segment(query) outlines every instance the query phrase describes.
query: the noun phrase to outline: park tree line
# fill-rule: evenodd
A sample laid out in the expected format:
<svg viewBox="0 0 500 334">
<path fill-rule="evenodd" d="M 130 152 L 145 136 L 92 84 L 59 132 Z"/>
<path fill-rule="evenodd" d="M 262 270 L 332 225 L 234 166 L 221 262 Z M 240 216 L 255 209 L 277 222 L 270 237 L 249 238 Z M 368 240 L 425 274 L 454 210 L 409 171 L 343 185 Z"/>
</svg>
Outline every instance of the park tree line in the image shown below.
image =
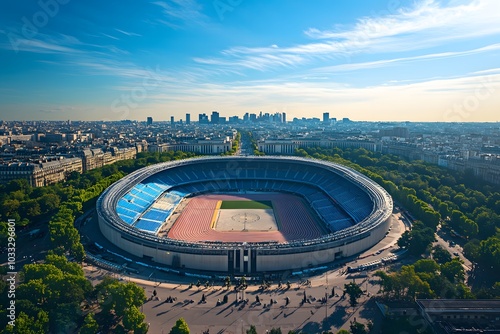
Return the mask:
<svg viewBox="0 0 500 334">
<path fill-rule="evenodd" d="M 394 300 L 407 300 L 411 301 L 417 298 L 423 298 L 427 299 L 434 298 L 470 299 L 475 297 L 464 283 L 464 279 L 465 275 L 463 265 L 463 261 L 456 257 L 444 263 L 439 264 L 435 259 L 420 259 L 413 264 L 403 266 L 400 270 L 390 273 L 383 271 L 378 271 L 373 275 L 379 278 L 380 291 L 384 297 Z"/>
<path fill-rule="evenodd" d="M 73 223 L 86 210 L 93 208 L 98 197 L 107 187 L 127 174 L 145 166 L 161 162 L 183 159 L 195 156 L 195 154 L 178 151 L 170 151 L 165 153 L 138 153 L 136 160 L 125 160 L 80 174 L 72 172 L 67 181 L 40 188 L 32 188 L 25 179 L 15 180 L 0 186 L 0 240 L 5 241 L 7 234 L 7 219 L 15 219 L 17 228 L 28 228 L 36 224 L 43 228 L 45 224 L 49 232 L 51 247 L 43 263 L 27 264 L 20 270 L 20 282 L 16 291 L 16 328 L 7 326 L 6 307 L 0 309 L 0 328 L 4 328 L 0 333 L 22 333 L 73 332 L 79 328 L 81 333 L 95 333 L 100 331 L 147 333 L 147 326 L 144 322 L 145 317 L 139 309 L 145 299 L 144 291 L 133 283 L 123 283 L 111 278 L 106 278 L 94 288 L 85 278 L 81 263 L 86 255 L 78 232 Z M 1 279 L 0 284 L 0 300 L 2 305 L 7 305 L 7 284 Z M 6 268 L 3 266 L 1 274 L 6 275 Z"/>
<path fill-rule="evenodd" d="M 360 323 L 356 321 L 352 321 L 349 330 L 342 329 L 335 333 L 338 334 L 368 334 L 374 324 L 370 323 L 367 325 Z M 190 330 L 188 325 L 184 318 L 179 318 L 169 332 L 169 334 L 190 334 Z M 265 331 L 265 333 L 272 334 L 307 334 L 302 331 L 289 330 L 288 332 L 283 332 L 280 327 L 273 327 Z M 257 328 L 253 325 L 250 325 L 248 329 L 244 332 L 247 334 L 258 334 Z M 324 331 L 320 334 L 335 334 L 329 331 Z M 202 333 L 204 334 L 208 334 L 210 330 L 207 330 Z"/>
<path fill-rule="evenodd" d="M 453 230 L 455 234 L 463 238 L 464 254 L 491 278 L 481 295 L 483 297 L 493 297 L 498 293 L 494 283 L 500 281 L 500 215 L 500 194 L 498 187 L 482 181 L 473 175 L 472 171 L 468 170 L 463 173 L 454 171 L 420 161 L 409 161 L 397 156 L 368 151 L 364 149 L 316 148 L 296 149 L 295 155 L 320 159 L 346 165 L 368 176 L 389 192 L 395 201 L 407 209 L 417 221 L 410 232 L 405 232 L 399 244 L 406 246 L 411 254 L 418 256 L 429 252 L 438 224 L 446 229 Z"/>
<path fill-rule="evenodd" d="M 81 215 L 82 210 L 87 210 L 95 206 L 96 199 L 102 192 L 108 186 L 125 175 L 145 166 L 157 163 L 193 157 L 194 153 L 178 151 L 170 151 L 163 153 L 154 153 L 144 152 L 138 153 L 136 159 L 118 161 L 114 164 L 88 171 L 82 174 L 75 172 L 71 173 L 66 181 L 43 187 L 31 187 L 26 179 L 20 179 L 11 181 L 7 184 L 0 185 L 0 241 L 5 241 L 7 234 L 7 220 L 12 219 L 16 221 L 16 227 L 19 231 L 39 223 L 46 223 L 54 217 L 61 207 L 65 207 L 71 210 L 75 216 Z"/>
<path fill-rule="evenodd" d="M 125 333 L 132 330 L 136 333 L 147 333 L 147 326 L 144 322 L 145 317 L 138 309 L 146 300 L 145 291 L 134 283 L 122 283 L 115 279 L 107 277 L 100 283 L 93 287 L 84 275 L 82 267 L 77 263 L 68 261 L 66 257 L 50 251 L 43 263 L 26 264 L 20 272 L 21 281 L 16 290 L 16 318 L 15 327 L 8 325 L 4 319 L 8 319 L 3 313 L 0 321 L 0 325 L 3 329 L 2 334 L 18 333 L 29 334 L 62 333 L 71 333 L 80 328 L 80 334 L 96 334 L 100 329 L 106 332 Z M 92 314 L 100 309 L 96 316 Z M 1 298 L 7 298 L 4 293 Z"/>
<path fill-rule="evenodd" d="M 249 138 L 253 155 L 257 156 L 261 156 L 266 154 L 265 153 L 260 151 L 259 152 L 257 140 L 253 137 L 253 133 L 250 131 L 249 130 L 246 134 Z"/>
</svg>

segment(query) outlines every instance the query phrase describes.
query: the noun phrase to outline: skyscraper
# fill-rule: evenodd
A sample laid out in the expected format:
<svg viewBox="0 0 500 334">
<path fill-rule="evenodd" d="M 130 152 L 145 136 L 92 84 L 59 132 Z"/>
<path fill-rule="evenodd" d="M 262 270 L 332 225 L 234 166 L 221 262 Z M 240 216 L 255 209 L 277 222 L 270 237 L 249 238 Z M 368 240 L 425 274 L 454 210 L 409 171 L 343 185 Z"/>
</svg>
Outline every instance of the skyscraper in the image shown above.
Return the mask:
<svg viewBox="0 0 500 334">
<path fill-rule="evenodd" d="M 213 111 L 211 117 L 211 123 L 214 124 L 219 124 L 219 112 L 215 111 Z"/>
<path fill-rule="evenodd" d="M 171 116 L 170 120 L 171 118 L 171 125 L 174 125 L 175 121 L 174 120 L 174 116 Z"/>
<path fill-rule="evenodd" d="M 284 111 L 282 114 L 282 122 L 285 123 L 287 122 L 286 118 L 286 114 Z"/>
<path fill-rule="evenodd" d="M 323 123 L 329 123 L 329 114 L 328 112 L 324 112 L 323 115 Z"/>
<path fill-rule="evenodd" d="M 151 117 L 147 117 L 147 123 L 148 127 L 150 124 L 151 126 L 153 122 L 153 118 Z"/>
<path fill-rule="evenodd" d="M 206 124 L 210 123 L 208 121 L 208 114 L 207 116 L 204 112 L 203 114 L 199 114 L 199 123 L 202 124 Z"/>
<path fill-rule="evenodd" d="M 190 114 L 188 113 L 186 113 L 186 123 L 187 125 L 190 124 Z"/>
</svg>

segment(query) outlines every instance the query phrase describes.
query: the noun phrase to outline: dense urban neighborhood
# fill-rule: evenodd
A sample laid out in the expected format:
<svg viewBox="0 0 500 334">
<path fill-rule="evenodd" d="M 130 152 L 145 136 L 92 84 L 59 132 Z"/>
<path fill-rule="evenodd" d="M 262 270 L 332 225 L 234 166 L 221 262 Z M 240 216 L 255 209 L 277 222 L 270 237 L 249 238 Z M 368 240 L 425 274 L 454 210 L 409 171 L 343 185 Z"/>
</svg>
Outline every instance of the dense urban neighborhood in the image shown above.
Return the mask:
<svg viewBox="0 0 500 334">
<path fill-rule="evenodd" d="M 478 328 L 492 333 L 499 328 L 499 261 L 500 194 L 497 190 L 500 140 L 498 124 L 372 123 L 328 118 L 284 121 L 284 115 L 262 115 L 240 119 L 233 117 L 231 122 L 212 117 L 208 123 L 136 121 L 106 122 L 2 122 L 2 190 L 2 239 L 10 246 L 3 248 L 3 270 L 2 303 L 8 303 L 9 290 L 15 291 L 16 326 L 9 326 L 9 310 L 5 306 L 2 318 L 5 333 L 165 332 L 178 333 L 197 332 L 236 332 L 340 333 L 344 330 L 354 333 L 438 332 L 455 333 L 457 328 Z M 203 156 L 267 157 L 292 156 L 335 163 L 349 167 L 373 180 L 388 192 L 395 203 L 387 234 L 379 243 L 355 255 L 337 255 L 324 265 L 301 265 L 292 270 L 239 273 L 233 268 L 228 273 L 199 271 L 175 264 L 158 266 L 153 257 L 138 257 L 123 251 L 100 233 L 94 208 L 101 193 L 115 182 L 143 167 L 170 161 L 184 161 Z M 314 200 L 305 198 L 322 220 L 326 217 Z M 276 183 L 256 183 L 255 187 L 285 187 Z M 292 173 L 281 166 L 273 177 Z M 213 192 L 208 185 L 189 191 Z M 118 215 L 127 222 L 129 216 L 121 210 Z M 162 318 L 170 310 L 179 316 Z M 171 176 L 165 182 L 184 182 Z M 290 188 L 290 192 L 298 194 L 305 190 Z M 162 229 L 168 228 L 171 218 L 166 219 Z M 7 267 L 15 255 L 14 267 Z M 211 314 L 209 323 L 202 314 Z"/>
</svg>

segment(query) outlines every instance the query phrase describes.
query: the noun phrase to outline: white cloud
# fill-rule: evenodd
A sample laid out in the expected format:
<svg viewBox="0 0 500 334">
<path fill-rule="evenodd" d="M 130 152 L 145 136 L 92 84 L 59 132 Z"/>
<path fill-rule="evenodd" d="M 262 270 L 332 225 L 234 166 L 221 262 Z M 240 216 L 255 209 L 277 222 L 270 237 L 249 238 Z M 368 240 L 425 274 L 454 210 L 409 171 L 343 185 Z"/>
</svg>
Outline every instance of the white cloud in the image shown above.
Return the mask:
<svg viewBox="0 0 500 334">
<path fill-rule="evenodd" d="M 103 36 L 114 40 L 120 40 L 120 38 L 104 33 L 101 33 Z"/>
<path fill-rule="evenodd" d="M 446 52 L 399 58 L 379 60 L 375 61 L 359 63 L 345 64 L 323 67 L 314 68 L 314 72 L 318 72 L 325 73 L 329 72 L 352 71 L 359 70 L 382 67 L 398 63 L 406 63 L 420 61 L 425 61 L 437 59 L 441 59 L 466 56 L 493 51 L 500 50 L 500 43 L 497 43 L 483 47 L 466 51 Z"/>
<path fill-rule="evenodd" d="M 195 0 L 169 0 L 165 1 L 153 1 L 152 4 L 161 7 L 165 18 L 157 21 L 173 28 L 178 28 L 180 23 L 184 24 L 189 23 L 201 23 L 207 20 L 206 15 L 202 13 L 203 7 Z"/>
<path fill-rule="evenodd" d="M 437 1 L 431 0 L 425 0 L 418 4 L 413 8 L 400 8 L 396 13 L 387 15 L 380 17 L 366 17 L 360 18 L 353 28 L 347 30 L 337 29 L 329 31 L 323 31 L 313 28 L 310 29 L 305 32 L 309 37 L 316 39 L 327 39 L 346 40 L 351 42 L 355 42 L 361 40 L 371 40 L 381 38 L 415 33 L 432 29 L 452 26 L 480 9 L 479 1 L 472 1 L 467 4 L 463 4 L 456 6 L 442 7 Z"/>
<path fill-rule="evenodd" d="M 115 30 L 125 35 L 130 36 L 141 37 L 142 35 L 136 33 L 130 32 L 115 28 Z"/>
<path fill-rule="evenodd" d="M 364 17 L 359 19 L 353 27 L 342 26 L 332 30 L 320 30 L 312 27 L 305 32 L 307 36 L 317 41 L 292 46 L 282 47 L 275 45 L 268 47 L 232 47 L 221 52 L 221 57 L 205 59 L 195 58 L 196 62 L 206 64 L 215 64 L 227 67 L 243 67 L 251 69 L 265 70 L 277 66 L 286 67 L 312 63 L 316 59 L 333 59 L 338 58 L 345 59 L 357 54 L 366 54 L 400 52 L 424 49 L 435 46 L 441 46 L 445 43 L 461 39 L 492 35 L 500 33 L 500 1 L 494 0 L 480 0 L 456 1 L 445 4 L 436 0 L 423 0 L 413 7 L 409 8 L 402 8 L 392 13 L 384 13 L 380 16 Z"/>
<path fill-rule="evenodd" d="M 38 53 L 47 53 L 52 54 L 57 53 L 70 54 L 77 53 L 81 52 L 77 49 L 59 44 L 60 43 L 55 43 L 43 41 L 35 39 L 18 39 L 12 47 L 15 50 L 27 52 Z"/>
</svg>

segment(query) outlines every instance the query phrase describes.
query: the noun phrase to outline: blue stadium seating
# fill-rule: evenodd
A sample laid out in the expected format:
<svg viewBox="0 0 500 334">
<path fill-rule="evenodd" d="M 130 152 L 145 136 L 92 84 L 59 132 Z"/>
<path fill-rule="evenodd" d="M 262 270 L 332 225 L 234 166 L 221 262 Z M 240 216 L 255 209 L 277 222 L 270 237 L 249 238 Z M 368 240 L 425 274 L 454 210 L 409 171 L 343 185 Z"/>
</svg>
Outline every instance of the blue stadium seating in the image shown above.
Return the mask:
<svg viewBox="0 0 500 334">
<path fill-rule="evenodd" d="M 129 224 L 140 223 L 144 230 L 154 230 L 156 225 L 146 225 L 150 222 L 161 223 L 171 214 L 168 210 L 149 209 L 154 202 L 163 194 L 175 205 L 186 195 L 222 190 L 235 191 L 243 189 L 258 190 L 274 190 L 290 192 L 302 195 L 325 221 L 332 230 L 340 230 L 359 222 L 369 215 L 372 209 L 372 202 L 365 192 L 355 186 L 340 176 L 336 178 L 334 174 L 321 168 L 312 167 L 305 165 L 293 165 L 287 168 L 279 169 L 271 163 L 263 161 L 251 169 L 243 169 L 237 172 L 228 169 L 227 163 L 215 162 L 203 169 L 192 166 L 182 166 L 156 174 L 136 185 L 118 202 L 117 211 L 122 220 Z"/>
<path fill-rule="evenodd" d="M 140 218 L 154 221 L 161 222 L 165 221 L 168 217 L 170 215 L 171 211 L 167 211 L 154 209 L 150 209 Z"/>
<path fill-rule="evenodd" d="M 156 233 L 160 228 L 162 224 L 154 221 L 144 220 L 141 219 L 137 221 L 137 223 L 133 226 L 141 230 L 152 233 Z"/>
</svg>

